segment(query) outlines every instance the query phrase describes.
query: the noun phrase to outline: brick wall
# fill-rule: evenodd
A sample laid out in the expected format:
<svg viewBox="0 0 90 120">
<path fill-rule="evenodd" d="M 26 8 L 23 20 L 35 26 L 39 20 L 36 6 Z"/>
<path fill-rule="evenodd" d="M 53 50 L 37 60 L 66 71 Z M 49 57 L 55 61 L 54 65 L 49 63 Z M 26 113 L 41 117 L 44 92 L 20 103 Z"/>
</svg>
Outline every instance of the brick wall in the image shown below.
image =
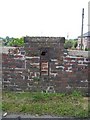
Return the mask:
<svg viewBox="0 0 90 120">
<path fill-rule="evenodd" d="M 7 54 L 3 53 L 2 57 L 3 61 L 3 89 L 26 91 L 28 90 L 31 91 L 43 91 L 62 92 L 69 92 L 73 90 L 74 89 L 78 89 L 84 92 L 87 92 L 88 90 L 88 75 L 90 71 L 88 67 L 89 61 L 88 57 L 71 56 L 68 54 L 64 54 L 64 44 L 65 40 L 64 38 L 56 37 L 25 37 L 25 48 L 24 46 L 25 53 L 24 55 L 20 54 Z"/>
</svg>

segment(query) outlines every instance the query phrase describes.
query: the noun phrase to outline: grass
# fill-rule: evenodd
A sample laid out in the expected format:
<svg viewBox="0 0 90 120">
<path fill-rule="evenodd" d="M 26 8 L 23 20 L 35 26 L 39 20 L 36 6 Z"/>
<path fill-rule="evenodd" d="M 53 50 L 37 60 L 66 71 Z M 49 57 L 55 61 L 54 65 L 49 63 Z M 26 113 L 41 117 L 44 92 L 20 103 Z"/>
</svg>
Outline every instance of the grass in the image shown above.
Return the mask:
<svg viewBox="0 0 90 120">
<path fill-rule="evenodd" d="M 74 91 L 73 93 L 68 95 L 59 93 L 46 93 L 26 92 L 22 93 L 8 92 L 3 92 L 3 100 L 2 107 L 3 111 L 10 113 L 25 113 L 35 115 L 35 114 L 42 115 L 49 115 L 62 116 L 79 117 L 88 117 L 88 99 L 84 99 L 80 92 Z"/>
</svg>

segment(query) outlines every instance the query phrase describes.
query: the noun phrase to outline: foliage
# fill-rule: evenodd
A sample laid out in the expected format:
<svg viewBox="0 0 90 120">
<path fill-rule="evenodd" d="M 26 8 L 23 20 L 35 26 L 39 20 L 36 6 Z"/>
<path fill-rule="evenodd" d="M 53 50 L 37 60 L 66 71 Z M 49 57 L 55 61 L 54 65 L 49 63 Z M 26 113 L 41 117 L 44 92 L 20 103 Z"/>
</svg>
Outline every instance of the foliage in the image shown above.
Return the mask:
<svg viewBox="0 0 90 120">
<path fill-rule="evenodd" d="M 74 46 L 76 48 L 78 44 L 77 41 L 75 41 Z"/>
<path fill-rule="evenodd" d="M 90 51 L 90 48 L 85 48 L 85 51 Z"/>
<path fill-rule="evenodd" d="M 65 49 L 75 49 L 77 46 L 77 40 L 66 40 L 64 46 Z"/>
<path fill-rule="evenodd" d="M 88 51 L 88 48 L 85 48 L 85 51 Z"/>
<path fill-rule="evenodd" d="M 90 51 L 90 48 L 88 48 L 88 51 Z"/>
<path fill-rule="evenodd" d="M 3 45 L 6 46 L 14 46 L 12 47 L 16 46 L 14 47 L 19 47 L 24 45 L 24 38 L 23 37 L 19 38 L 15 38 L 11 37 L 11 38 L 8 36 L 5 37 L 7 38 L 3 38 Z"/>
<path fill-rule="evenodd" d="M 5 37 L 7 38 L 2 38 L 3 42 L 3 46 L 7 46 L 9 42 L 13 39 L 13 37 L 11 38 L 8 36 Z"/>
<path fill-rule="evenodd" d="M 64 48 L 66 49 L 70 48 L 69 49 L 73 46 L 72 41 L 65 41 Z"/>
<path fill-rule="evenodd" d="M 7 44 L 10 46 L 19 47 L 24 45 L 24 39 L 22 38 L 14 38 Z"/>
</svg>

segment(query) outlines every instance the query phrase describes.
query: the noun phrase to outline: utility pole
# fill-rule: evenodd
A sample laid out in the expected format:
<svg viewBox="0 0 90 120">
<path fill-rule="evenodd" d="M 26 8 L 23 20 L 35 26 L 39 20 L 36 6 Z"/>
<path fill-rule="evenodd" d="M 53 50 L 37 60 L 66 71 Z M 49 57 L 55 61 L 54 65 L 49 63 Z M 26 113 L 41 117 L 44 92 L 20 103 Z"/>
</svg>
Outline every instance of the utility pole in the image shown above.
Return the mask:
<svg viewBox="0 0 90 120">
<path fill-rule="evenodd" d="M 81 51 L 83 48 L 83 28 L 84 16 L 84 7 L 82 10 L 82 21 L 81 34 Z"/>
</svg>

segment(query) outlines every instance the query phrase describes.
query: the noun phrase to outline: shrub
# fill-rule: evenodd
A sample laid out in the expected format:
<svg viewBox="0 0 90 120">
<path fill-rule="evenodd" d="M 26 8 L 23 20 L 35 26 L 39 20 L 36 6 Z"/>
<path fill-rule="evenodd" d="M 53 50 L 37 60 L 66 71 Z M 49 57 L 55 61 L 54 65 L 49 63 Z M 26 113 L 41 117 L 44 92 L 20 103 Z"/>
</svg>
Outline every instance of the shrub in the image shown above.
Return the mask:
<svg viewBox="0 0 90 120">
<path fill-rule="evenodd" d="M 78 44 L 77 41 L 75 41 L 74 46 L 76 48 Z"/>
<path fill-rule="evenodd" d="M 85 51 L 88 51 L 88 48 L 85 48 Z"/>
<path fill-rule="evenodd" d="M 64 45 L 64 48 L 67 49 L 71 49 L 73 45 L 74 44 L 70 41 L 66 41 Z"/>
</svg>

